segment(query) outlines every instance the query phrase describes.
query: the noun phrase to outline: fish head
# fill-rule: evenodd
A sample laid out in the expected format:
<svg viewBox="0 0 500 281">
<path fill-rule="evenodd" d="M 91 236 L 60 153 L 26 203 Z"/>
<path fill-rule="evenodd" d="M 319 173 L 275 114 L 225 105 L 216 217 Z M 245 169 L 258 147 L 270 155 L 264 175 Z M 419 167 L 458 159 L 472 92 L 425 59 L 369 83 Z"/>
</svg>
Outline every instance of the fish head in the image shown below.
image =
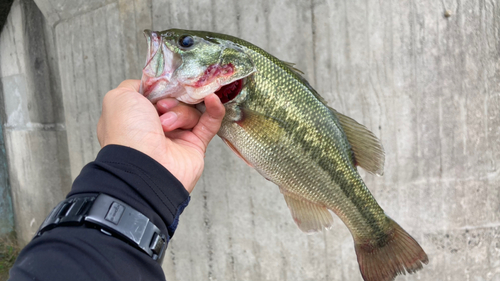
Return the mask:
<svg viewBox="0 0 500 281">
<path fill-rule="evenodd" d="M 145 30 L 145 34 L 148 44 L 148 51 L 141 81 L 140 93 L 154 103 L 163 98 L 172 97 L 189 104 L 198 104 L 208 95 L 215 92 L 223 92 L 218 94 L 222 101 L 222 95 L 227 95 L 231 91 L 241 90 L 242 79 L 254 73 L 256 69 L 250 57 L 236 43 L 216 36 L 218 34 L 201 31 L 192 31 L 176 29 L 172 29 L 158 32 Z"/>
</svg>

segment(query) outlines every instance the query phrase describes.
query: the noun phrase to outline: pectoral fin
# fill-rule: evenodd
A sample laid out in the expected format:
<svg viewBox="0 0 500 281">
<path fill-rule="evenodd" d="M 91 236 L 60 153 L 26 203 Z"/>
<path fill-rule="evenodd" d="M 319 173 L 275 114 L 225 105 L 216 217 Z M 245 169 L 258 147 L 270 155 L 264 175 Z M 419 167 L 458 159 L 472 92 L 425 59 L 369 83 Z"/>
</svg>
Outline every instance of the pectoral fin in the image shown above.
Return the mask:
<svg viewBox="0 0 500 281">
<path fill-rule="evenodd" d="M 249 129 L 258 130 L 265 132 L 274 132 L 273 136 L 279 136 L 285 126 L 283 121 L 279 119 L 269 115 L 260 113 L 250 109 L 246 108 L 239 108 L 239 119 L 235 120 L 238 125 L 245 129 Z M 273 138 L 272 134 L 269 138 Z"/>
<path fill-rule="evenodd" d="M 344 131 L 351 146 L 354 153 L 355 164 L 361 167 L 367 171 L 379 175 L 383 175 L 385 156 L 384 150 L 380 142 L 376 136 L 364 126 L 360 124 L 353 119 L 338 112 L 331 108 L 329 109 L 337 116 Z"/>
<path fill-rule="evenodd" d="M 236 148 L 233 144 L 226 139 L 221 137 L 221 138 L 228 147 L 241 159 L 249 166 L 253 168 L 253 166 L 250 162 L 246 160 Z"/>
<path fill-rule="evenodd" d="M 238 125 L 242 129 L 247 132 L 247 137 L 256 136 L 250 131 L 257 130 L 265 132 L 274 132 L 271 134 L 262 135 L 260 136 L 266 138 L 265 142 L 279 144 L 283 129 L 282 128 L 279 121 L 268 116 L 246 108 L 235 107 L 227 111 L 225 118 Z M 236 146 L 227 139 L 219 135 L 228 147 L 239 157 L 243 160 L 251 167 L 253 166 L 240 152 Z"/>
<path fill-rule="evenodd" d="M 320 231 L 324 229 L 328 229 L 332 226 L 333 222 L 333 218 L 331 214 L 326 207 L 316 204 L 288 193 L 281 190 L 284 196 L 286 202 L 290 210 L 294 220 L 298 226 L 302 231 L 307 233 L 316 232 Z"/>
</svg>

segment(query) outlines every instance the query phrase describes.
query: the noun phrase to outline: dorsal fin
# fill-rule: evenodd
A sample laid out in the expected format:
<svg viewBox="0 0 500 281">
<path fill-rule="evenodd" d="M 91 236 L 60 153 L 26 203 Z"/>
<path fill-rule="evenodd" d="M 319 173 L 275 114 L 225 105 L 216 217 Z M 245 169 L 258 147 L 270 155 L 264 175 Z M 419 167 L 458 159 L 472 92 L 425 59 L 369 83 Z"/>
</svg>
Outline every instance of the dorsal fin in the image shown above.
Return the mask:
<svg viewBox="0 0 500 281">
<path fill-rule="evenodd" d="M 383 175 L 385 156 L 384 150 L 380 142 L 376 136 L 364 126 L 353 119 L 336 111 L 335 109 L 331 108 L 330 109 L 337 117 L 341 125 L 352 148 L 354 154 L 355 164 L 361 167 L 372 174 Z"/>
</svg>

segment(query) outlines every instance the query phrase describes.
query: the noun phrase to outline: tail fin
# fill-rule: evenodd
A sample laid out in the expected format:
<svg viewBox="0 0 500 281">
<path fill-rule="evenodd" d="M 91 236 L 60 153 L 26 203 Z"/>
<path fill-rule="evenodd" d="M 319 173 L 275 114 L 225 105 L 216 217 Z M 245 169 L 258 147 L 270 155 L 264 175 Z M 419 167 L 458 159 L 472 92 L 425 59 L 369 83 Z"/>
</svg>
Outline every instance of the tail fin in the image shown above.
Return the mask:
<svg viewBox="0 0 500 281">
<path fill-rule="evenodd" d="M 369 241 L 365 243 L 355 244 L 355 248 L 361 273 L 365 281 L 388 281 L 393 280 L 399 274 L 413 273 L 422 268 L 424 264 L 428 264 L 428 258 L 426 254 L 417 242 L 404 230 L 400 227 L 397 223 L 393 222 L 394 227 L 382 247 L 378 241 Z"/>
</svg>

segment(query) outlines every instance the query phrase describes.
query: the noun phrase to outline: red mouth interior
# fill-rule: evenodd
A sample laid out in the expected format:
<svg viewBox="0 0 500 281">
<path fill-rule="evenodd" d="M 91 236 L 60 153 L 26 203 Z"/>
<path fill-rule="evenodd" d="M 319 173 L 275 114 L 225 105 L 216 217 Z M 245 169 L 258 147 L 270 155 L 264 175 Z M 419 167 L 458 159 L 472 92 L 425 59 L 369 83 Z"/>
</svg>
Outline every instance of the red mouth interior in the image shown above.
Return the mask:
<svg viewBox="0 0 500 281">
<path fill-rule="evenodd" d="M 241 91 L 243 86 L 243 79 L 240 79 L 222 87 L 217 91 L 215 93 L 220 99 L 223 104 L 228 102 L 235 98 Z"/>
</svg>

